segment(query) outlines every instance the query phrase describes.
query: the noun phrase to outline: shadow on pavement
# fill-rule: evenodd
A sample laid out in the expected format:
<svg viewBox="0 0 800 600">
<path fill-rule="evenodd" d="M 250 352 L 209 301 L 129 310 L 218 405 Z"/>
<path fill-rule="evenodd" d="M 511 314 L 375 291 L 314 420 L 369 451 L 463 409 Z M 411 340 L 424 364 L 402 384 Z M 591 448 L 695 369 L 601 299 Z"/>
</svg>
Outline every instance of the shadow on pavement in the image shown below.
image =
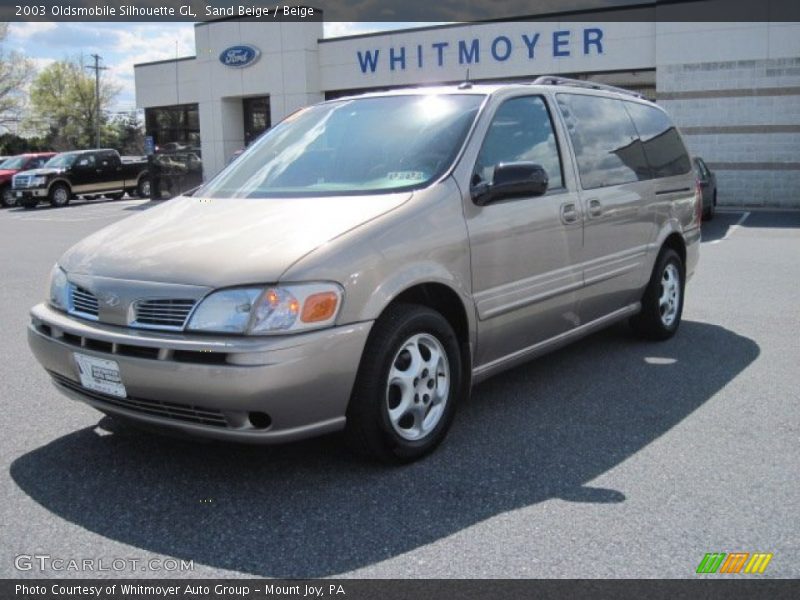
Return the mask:
<svg viewBox="0 0 800 600">
<path fill-rule="evenodd" d="M 741 228 L 755 228 L 778 229 L 800 228 L 800 211 L 750 211 L 746 208 L 735 211 L 718 211 L 713 220 L 702 223 L 702 242 L 706 243 L 724 238 L 731 227 L 738 224 Z M 741 224 L 740 219 L 745 212 L 751 213 Z"/>
<path fill-rule="evenodd" d="M 128 427 L 85 428 L 15 459 L 10 470 L 15 483 L 39 504 L 60 517 L 100 535 L 144 550 L 261 576 L 290 577 L 330 576 L 373 564 L 447 537 L 493 516 L 554 498 L 583 503 L 618 503 L 626 501 L 626 491 L 592 487 L 590 482 L 660 437 L 709 400 L 759 356 L 757 343 L 721 327 L 697 322 L 684 322 L 678 335 L 665 343 L 642 343 L 621 325 L 481 384 L 461 409 L 448 439 L 432 457 L 403 468 L 383 468 L 350 456 L 334 436 L 278 447 L 244 447 L 214 443 L 201 444 L 150 435 Z M 54 391 L 53 406 L 63 401 Z"/>
</svg>

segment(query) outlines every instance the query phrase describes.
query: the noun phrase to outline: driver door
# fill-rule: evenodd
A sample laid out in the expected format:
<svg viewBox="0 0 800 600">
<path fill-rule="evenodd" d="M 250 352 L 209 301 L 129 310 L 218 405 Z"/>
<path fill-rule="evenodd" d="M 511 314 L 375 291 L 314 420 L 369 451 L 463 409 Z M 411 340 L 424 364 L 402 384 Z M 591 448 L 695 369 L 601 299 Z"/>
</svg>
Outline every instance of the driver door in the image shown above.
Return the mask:
<svg viewBox="0 0 800 600">
<path fill-rule="evenodd" d="M 549 179 L 548 191 L 542 196 L 508 198 L 482 206 L 469 205 L 465 210 L 470 241 L 473 292 L 478 316 L 478 334 L 475 364 L 480 370 L 533 351 L 538 343 L 563 333 L 577 326 L 577 294 L 583 280 L 579 260 L 582 248 L 582 214 L 577 192 L 565 188 L 562 162 L 550 110 L 544 97 L 532 95 L 509 98 L 497 108 L 483 141 L 472 175 L 472 186 L 491 181 L 496 164 L 513 162 L 533 162 L 544 167 Z"/>
<path fill-rule="evenodd" d="M 94 153 L 89 153 L 78 156 L 71 170 L 71 180 L 73 193 L 78 194 L 88 194 L 95 190 L 98 175 L 96 165 L 96 159 Z"/>
</svg>

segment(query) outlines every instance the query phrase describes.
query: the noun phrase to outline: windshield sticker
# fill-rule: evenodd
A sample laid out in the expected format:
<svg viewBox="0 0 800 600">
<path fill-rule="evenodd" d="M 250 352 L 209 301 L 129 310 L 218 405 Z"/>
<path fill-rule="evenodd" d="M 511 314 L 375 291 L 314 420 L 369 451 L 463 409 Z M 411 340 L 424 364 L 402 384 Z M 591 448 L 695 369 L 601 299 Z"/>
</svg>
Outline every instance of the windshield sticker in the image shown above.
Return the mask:
<svg viewBox="0 0 800 600">
<path fill-rule="evenodd" d="M 387 173 L 387 178 L 390 180 L 419 181 L 424 181 L 426 178 L 425 174 L 421 171 L 396 171 Z"/>
</svg>

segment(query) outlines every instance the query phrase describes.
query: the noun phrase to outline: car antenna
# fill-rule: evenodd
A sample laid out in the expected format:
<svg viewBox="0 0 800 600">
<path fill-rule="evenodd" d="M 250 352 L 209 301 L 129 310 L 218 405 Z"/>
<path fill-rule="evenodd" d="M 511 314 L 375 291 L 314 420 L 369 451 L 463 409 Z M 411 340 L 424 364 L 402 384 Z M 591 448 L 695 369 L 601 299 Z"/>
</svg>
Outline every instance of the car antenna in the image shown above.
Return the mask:
<svg viewBox="0 0 800 600">
<path fill-rule="evenodd" d="M 467 68 L 466 73 L 465 81 L 458 85 L 458 89 L 470 89 L 472 86 L 472 82 L 470 81 L 469 68 Z"/>
</svg>

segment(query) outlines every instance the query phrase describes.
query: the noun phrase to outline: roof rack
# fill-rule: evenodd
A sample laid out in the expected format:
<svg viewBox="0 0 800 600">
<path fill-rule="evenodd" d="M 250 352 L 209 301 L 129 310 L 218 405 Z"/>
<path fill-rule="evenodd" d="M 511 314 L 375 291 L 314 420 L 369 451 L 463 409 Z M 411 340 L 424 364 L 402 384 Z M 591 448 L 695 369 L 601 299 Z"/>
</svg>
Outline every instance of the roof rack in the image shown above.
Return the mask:
<svg viewBox="0 0 800 600">
<path fill-rule="evenodd" d="M 533 82 L 534 85 L 561 85 L 579 87 L 607 91 L 633 96 L 642 99 L 646 99 L 645 96 L 637 92 L 618 87 L 591 81 L 555 76 L 539 76 Z"/>
</svg>

